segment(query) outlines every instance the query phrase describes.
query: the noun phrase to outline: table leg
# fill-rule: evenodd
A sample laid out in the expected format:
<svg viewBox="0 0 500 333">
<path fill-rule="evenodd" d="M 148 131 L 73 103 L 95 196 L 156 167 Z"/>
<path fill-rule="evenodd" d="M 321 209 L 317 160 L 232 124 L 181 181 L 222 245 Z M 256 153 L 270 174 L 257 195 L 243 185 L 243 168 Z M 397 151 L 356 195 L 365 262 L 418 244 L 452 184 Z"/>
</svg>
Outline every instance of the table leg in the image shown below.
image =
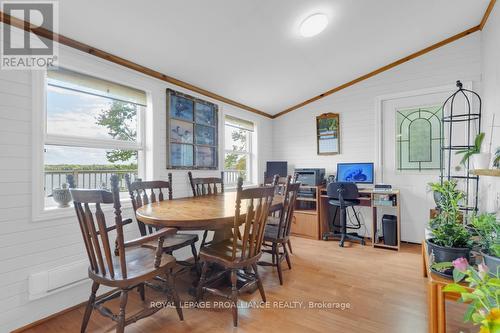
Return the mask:
<svg viewBox="0 0 500 333">
<path fill-rule="evenodd" d="M 231 239 L 233 235 L 233 231 L 232 226 L 228 226 L 230 227 L 221 228 L 221 229 L 214 230 L 214 235 L 212 241 L 212 243 L 216 243 L 229 239 Z"/>
<path fill-rule="evenodd" d="M 446 333 L 446 315 L 445 298 L 445 294 L 443 291 L 444 286 L 442 285 L 438 285 L 437 288 L 437 304 L 438 326 L 438 333 Z"/>
<path fill-rule="evenodd" d="M 438 333 L 438 290 L 437 285 L 431 282 L 428 282 L 428 317 L 429 329 L 429 333 Z"/>
</svg>

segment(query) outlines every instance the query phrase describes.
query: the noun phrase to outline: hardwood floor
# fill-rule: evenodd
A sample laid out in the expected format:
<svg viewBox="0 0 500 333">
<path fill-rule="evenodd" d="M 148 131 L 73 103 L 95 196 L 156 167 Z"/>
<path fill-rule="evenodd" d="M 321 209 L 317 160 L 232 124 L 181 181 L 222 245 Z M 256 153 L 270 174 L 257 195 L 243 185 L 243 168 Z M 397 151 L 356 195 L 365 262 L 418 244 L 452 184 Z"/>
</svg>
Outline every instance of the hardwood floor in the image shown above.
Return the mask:
<svg viewBox="0 0 500 333">
<path fill-rule="evenodd" d="M 327 242 L 293 238 L 292 271 L 283 265 L 284 286 L 279 285 L 276 268 L 259 266 L 270 308 L 240 308 L 239 328 L 233 330 L 230 309 L 216 309 L 184 308 L 185 322 L 180 322 L 173 308 L 167 308 L 126 328 L 126 332 L 146 333 L 163 332 L 260 332 L 264 329 L 269 332 L 324 332 L 427 333 L 426 281 L 421 275 L 420 246 L 403 244 L 400 252 L 346 244 L 346 248 L 339 248 L 336 241 Z M 25 331 L 30 333 L 49 332 L 53 333 L 79 332 L 84 308 L 80 307 Z M 448 332 L 478 332 L 462 323 L 463 305 L 449 302 L 447 306 L 448 312 Z M 87 332 L 114 332 L 114 323 L 93 311 Z M 309 301 L 319 305 L 327 302 L 350 303 L 350 309 L 316 309 L 308 308 Z M 177 282 L 182 301 L 193 301 L 192 297 L 187 294 L 187 285 L 180 276 Z M 126 313 L 131 314 L 142 305 L 137 294 L 132 293 Z M 253 301 L 259 304 L 260 298 L 259 293 L 241 295 L 242 304 Z M 275 302 L 303 302 L 303 308 L 291 308 L 293 303 L 282 304 L 282 308 L 272 308 Z M 162 295 L 147 289 L 147 300 L 162 301 Z M 209 295 L 206 300 L 216 302 L 225 300 Z"/>
</svg>

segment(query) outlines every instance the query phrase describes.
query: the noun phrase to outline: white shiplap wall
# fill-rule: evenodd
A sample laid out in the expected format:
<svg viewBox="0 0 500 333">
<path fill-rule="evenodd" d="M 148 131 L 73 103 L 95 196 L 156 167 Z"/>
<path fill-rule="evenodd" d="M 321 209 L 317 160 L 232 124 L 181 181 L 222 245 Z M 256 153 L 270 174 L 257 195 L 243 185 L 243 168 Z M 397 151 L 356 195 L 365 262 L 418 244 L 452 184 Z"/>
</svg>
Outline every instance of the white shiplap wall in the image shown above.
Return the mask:
<svg viewBox="0 0 500 333">
<path fill-rule="evenodd" d="M 482 96 L 484 101 L 483 127 L 486 134 L 485 149 L 488 149 L 489 142 L 491 131 L 491 124 L 493 115 L 495 115 L 495 127 L 493 130 L 492 147 L 493 153 L 500 145 L 500 42 L 500 6 L 497 4 L 494 8 L 482 33 L 482 54 L 483 90 Z M 486 199 L 481 202 L 481 206 L 492 212 L 496 211 L 500 209 L 500 178 L 482 177 L 480 183 L 482 193 Z"/>
<path fill-rule="evenodd" d="M 84 249 L 76 218 L 72 216 L 60 219 L 34 222 L 31 218 L 32 192 L 31 188 L 32 166 L 32 74 L 28 71 L 0 71 L 0 332 L 6 332 L 25 325 L 88 299 L 90 287 L 88 282 L 74 286 L 64 291 L 33 301 L 28 300 L 28 275 L 85 259 Z M 84 71 L 90 70 L 117 82 L 125 83 L 131 81 L 144 87 L 150 96 L 153 112 L 147 116 L 148 129 L 147 138 L 147 159 L 150 163 L 146 170 L 148 178 L 166 178 L 165 133 L 166 128 L 165 89 L 172 88 L 219 104 L 220 112 L 219 122 L 220 144 L 222 144 L 222 126 L 223 112 L 254 121 L 258 135 L 256 157 L 259 161 L 255 175 L 261 182 L 265 161 L 271 157 L 272 126 L 271 120 L 204 97 L 107 62 L 61 46 L 60 59 L 70 63 Z M 174 196 L 179 197 L 191 194 L 187 180 L 187 172 L 174 172 Z M 128 227 L 126 237 L 129 239 L 138 235 L 135 224 Z M 131 209 L 124 209 L 123 217 L 132 217 Z M 214 175 L 220 172 L 195 173 L 202 175 Z M 178 253 L 182 258 L 185 253 Z"/>
<path fill-rule="evenodd" d="M 375 102 L 377 97 L 397 93 L 449 85 L 453 85 L 456 80 L 473 81 L 473 89 L 480 91 L 481 73 L 480 34 L 476 33 L 395 68 L 280 117 L 273 121 L 273 158 L 288 161 L 289 173 L 295 168 L 310 167 L 326 168 L 326 175 L 335 173 L 337 162 L 376 162 L 375 115 Z M 327 112 L 340 113 L 341 131 L 341 154 L 333 156 L 317 156 L 316 151 L 316 128 L 315 122 L 316 116 Z M 362 209 L 367 227 L 371 226 L 371 215 L 368 210 Z"/>
</svg>

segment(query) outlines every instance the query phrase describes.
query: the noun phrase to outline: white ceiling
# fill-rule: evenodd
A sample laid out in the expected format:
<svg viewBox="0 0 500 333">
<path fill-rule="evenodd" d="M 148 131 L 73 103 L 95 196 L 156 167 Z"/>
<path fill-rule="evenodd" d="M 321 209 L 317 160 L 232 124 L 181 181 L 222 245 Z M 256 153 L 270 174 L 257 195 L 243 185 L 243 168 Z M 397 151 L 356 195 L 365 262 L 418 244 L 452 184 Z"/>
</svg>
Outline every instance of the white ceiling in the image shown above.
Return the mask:
<svg viewBox="0 0 500 333">
<path fill-rule="evenodd" d="M 488 0 L 248 0 L 170 0 L 166 1 L 110 0 L 60 0 L 60 33 L 66 36 L 106 51 L 268 113 L 275 114 L 289 107 L 434 43 L 479 24 L 488 4 Z M 298 36 L 298 26 L 302 19 L 315 12 L 322 12 L 328 15 L 330 23 L 323 33 L 310 39 Z"/>
</svg>

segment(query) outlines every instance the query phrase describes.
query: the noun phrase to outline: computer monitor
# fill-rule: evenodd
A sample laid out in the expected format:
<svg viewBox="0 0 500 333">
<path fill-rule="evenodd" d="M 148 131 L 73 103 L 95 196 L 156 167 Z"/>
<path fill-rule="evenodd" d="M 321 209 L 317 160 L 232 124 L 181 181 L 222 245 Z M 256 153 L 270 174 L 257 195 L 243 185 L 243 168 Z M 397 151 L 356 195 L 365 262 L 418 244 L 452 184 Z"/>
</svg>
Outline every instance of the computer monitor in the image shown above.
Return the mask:
<svg viewBox="0 0 500 333">
<path fill-rule="evenodd" d="M 337 166 L 337 176 L 336 174 L 337 181 L 350 182 L 354 182 L 360 184 L 374 184 L 374 163 L 338 163 Z"/>
<path fill-rule="evenodd" d="M 265 177 L 272 177 L 277 174 L 281 177 L 287 177 L 288 173 L 287 162 L 285 161 L 268 161 L 266 166 L 266 170 Z"/>
</svg>

